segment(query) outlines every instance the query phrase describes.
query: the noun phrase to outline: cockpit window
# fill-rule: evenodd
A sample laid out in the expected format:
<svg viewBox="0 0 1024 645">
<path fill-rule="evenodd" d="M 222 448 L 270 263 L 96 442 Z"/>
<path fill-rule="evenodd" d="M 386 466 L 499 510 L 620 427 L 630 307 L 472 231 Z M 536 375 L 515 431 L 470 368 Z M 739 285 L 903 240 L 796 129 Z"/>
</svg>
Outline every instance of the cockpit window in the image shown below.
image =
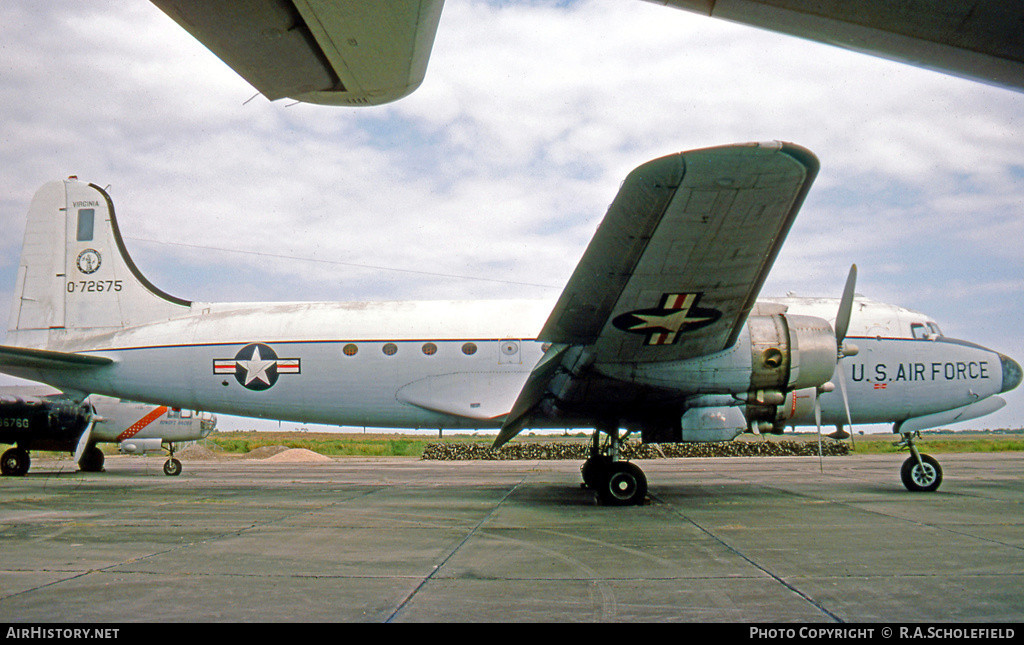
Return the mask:
<svg viewBox="0 0 1024 645">
<path fill-rule="evenodd" d="M 911 330 L 913 338 L 918 339 L 934 339 L 942 336 L 942 333 L 937 324 L 931 322 L 925 323 L 911 323 Z"/>
</svg>

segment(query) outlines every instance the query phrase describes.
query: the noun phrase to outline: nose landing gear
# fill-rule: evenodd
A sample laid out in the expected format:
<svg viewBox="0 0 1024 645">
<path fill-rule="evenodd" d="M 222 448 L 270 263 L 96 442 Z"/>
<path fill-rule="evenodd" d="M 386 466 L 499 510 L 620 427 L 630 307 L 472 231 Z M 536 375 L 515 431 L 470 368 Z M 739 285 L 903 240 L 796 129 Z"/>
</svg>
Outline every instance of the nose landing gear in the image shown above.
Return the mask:
<svg viewBox="0 0 1024 645">
<path fill-rule="evenodd" d="M 919 431 L 902 433 L 903 439 L 895 446 L 908 449 L 912 455 L 903 464 L 901 468 L 901 478 L 904 485 L 910 492 L 931 492 L 938 489 L 942 481 L 942 470 L 937 460 L 929 455 L 919 452 L 916 445 L 916 440 L 920 438 Z"/>
</svg>

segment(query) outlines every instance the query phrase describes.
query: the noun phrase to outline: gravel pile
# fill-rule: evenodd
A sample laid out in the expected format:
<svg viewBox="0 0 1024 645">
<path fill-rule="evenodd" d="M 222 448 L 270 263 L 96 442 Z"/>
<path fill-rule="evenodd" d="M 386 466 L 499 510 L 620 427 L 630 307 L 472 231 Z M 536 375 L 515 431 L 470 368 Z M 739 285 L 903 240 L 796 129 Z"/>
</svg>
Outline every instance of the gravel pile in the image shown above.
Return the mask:
<svg viewBox="0 0 1024 645">
<path fill-rule="evenodd" d="M 657 459 L 661 458 L 763 456 L 818 456 L 818 445 L 816 441 L 772 441 L 756 442 L 738 441 L 732 442 L 663 444 L 638 444 L 628 443 L 623 446 L 622 454 L 625 459 Z M 508 444 L 497 450 L 483 444 L 454 443 L 431 443 L 426 446 L 422 458 L 426 460 L 584 460 L 589 457 L 590 443 L 537 443 L 525 442 Z M 822 443 L 822 453 L 826 456 L 841 456 L 849 454 L 849 446 L 845 443 L 830 441 Z"/>
</svg>

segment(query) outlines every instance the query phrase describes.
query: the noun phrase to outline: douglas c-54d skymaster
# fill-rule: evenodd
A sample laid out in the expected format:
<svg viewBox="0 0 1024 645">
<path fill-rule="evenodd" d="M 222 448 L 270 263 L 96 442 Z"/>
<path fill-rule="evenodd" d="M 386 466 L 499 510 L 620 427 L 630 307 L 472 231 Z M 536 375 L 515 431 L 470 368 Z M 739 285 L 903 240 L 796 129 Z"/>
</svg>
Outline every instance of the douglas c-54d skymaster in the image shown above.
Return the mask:
<svg viewBox="0 0 1024 645">
<path fill-rule="evenodd" d="M 916 430 L 988 414 L 1005 403 L 998 395 L 1020 384 L 1021 368 L 1013 359 L 971 343 L 943 338 L 934 321 L 923 314 L 854 297 L 854 269 L 840 300 L 756 300 L 761 288 L 817 172 L 818 159 L 800 146 L 776 142 L 719 147 L 669 155 L 643 164 L 628 175 L 558 301 L 201 304 L 172 297 L 146 281 L 128 255 L 106 191 L 74 179 L 44 185 L 31 203 L 6 344 L 0 347 L 0 370 L 81 395 L 93 393 L 213 412 L 338 425 L 416 428 L 498 428 L 498 447 L 527 427 L 595 427 L 593 449 L 583 468 L 584 480 L 606 504 L 639 504 L 645 499 L 648 481 L 638 466 L 619 458 L 623 433 L 638 432 L 644 442 L 730 441 L 744 431 L 781 432 L 785 426 L 891 422 L 913 453 L 902 469 L 904 482 L 911 490 L 934 490 L 942 480 L 938 463 L 914 447 Z"/>
</svg>

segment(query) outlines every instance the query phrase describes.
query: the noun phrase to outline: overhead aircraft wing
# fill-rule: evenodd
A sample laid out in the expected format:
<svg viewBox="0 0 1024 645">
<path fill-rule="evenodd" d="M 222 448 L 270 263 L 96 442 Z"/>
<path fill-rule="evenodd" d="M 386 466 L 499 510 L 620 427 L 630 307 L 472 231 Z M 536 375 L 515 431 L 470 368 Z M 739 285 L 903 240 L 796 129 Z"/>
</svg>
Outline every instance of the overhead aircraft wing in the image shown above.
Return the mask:
<svg viewBox="0 0 1024 645">
<path fill-rule="evenodd" d="M 912 2 L 893 2 L 889 0 L 648 0 L 713 17 L 754 26 L 833 45 L 1020 91 L 1024 89 L 1024 30 L 1021 23 L 1024 7 L 1022 0 L 916 0 Z"/>
<path fill-rule="evenodd" d="M 501 445 L 525 427 L 533 410 L 547 394 L 547 387 L 560 368 L 573 372 L 578 364 L 639 363 L 680 360 L 716 353 L 733 346 L 820 166 L 812 152 L 792 144 L 778 142 L 719 147 L 670 155 L 645 163 L 628 175 L 537 339 L 553 344 L 527 380 L 495 443 Z"/>
<path fill-rule="evenodd" d="M 392 0 L 384 3 L 349 0 L 151 0 L 156 5 L 270 100 L 287 97 L 300 101 L 329 105 L 381 105 L 408 95 L 422 83 L 442 10 L 444 0 Z"/>
</svg>

